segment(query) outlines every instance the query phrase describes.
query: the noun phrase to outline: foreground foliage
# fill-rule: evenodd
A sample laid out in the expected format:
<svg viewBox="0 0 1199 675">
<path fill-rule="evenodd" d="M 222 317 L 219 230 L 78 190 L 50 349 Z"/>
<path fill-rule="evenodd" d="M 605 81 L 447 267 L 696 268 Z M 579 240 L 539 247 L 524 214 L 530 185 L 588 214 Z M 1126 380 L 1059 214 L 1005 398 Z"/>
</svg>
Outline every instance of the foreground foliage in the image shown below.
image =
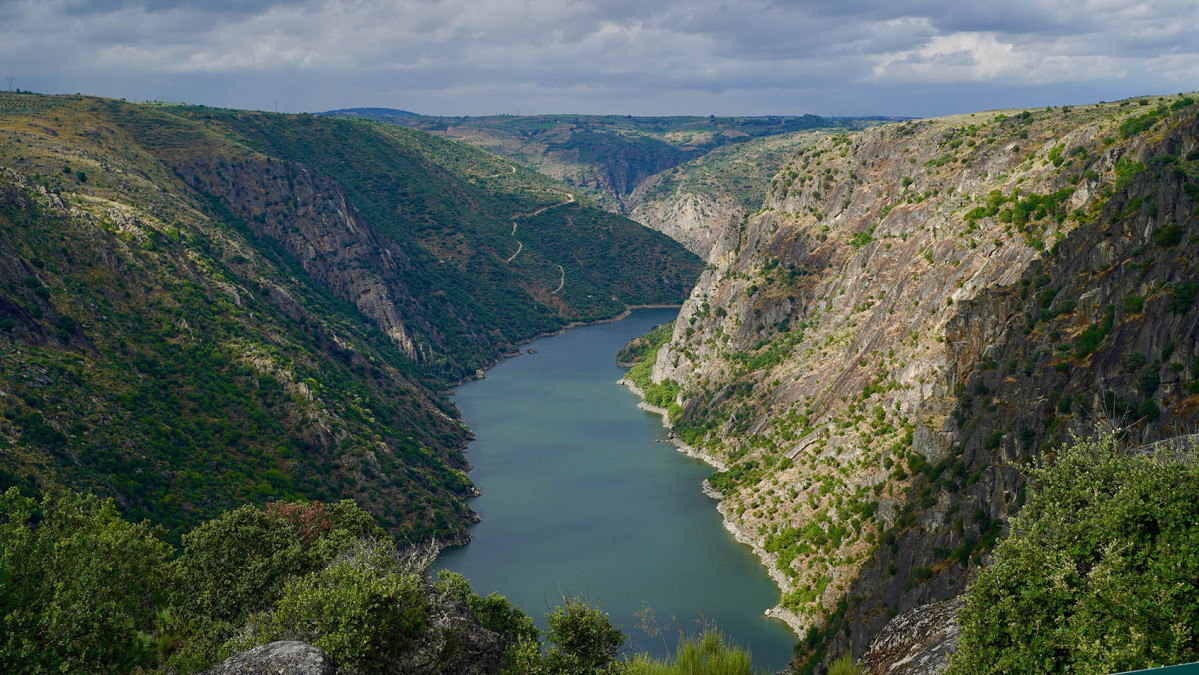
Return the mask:
<svg viewBox="0 0 1199 675">
<path fill-rule="evenodd" d="M 154 605 L 161 600 L 169 547 L 158 539 L 153 529 L 121 520 L 113 503 L 92 497 L 67 494 L 48 497 L 40 504 L 18 495 L 14 487 L 0 497 L 0 661 L 8 672 L 37 673 L 66 672 L 118 673 L 152 662 L 155 648 L 147 636 L 154 623 Z"/>
<path fill-rule="evenodd" d="M 1032 494 L 1022 512 L 1012 522 L 1011 536 L 997 547 L 993 563 L 980 574 L 967 596 L 967 604 L 959 616 L 964 630 L 960 647 L 952 660 L 950 673 L 1110 673 L 1199 660 L 1199 535 L 1199 448 L 1134 456 L 1119 451 L 1112 435 L 1089 440 L 1078 439 L 1051 464 L 1031 471 Z"/>
<path fill-rule="evenodd" d="M 437 551 L 432 546 L 400 550 L 369 515 L 352 502 L 273 502 L 264 507 L 244 506 L 206 522 L 184 535 L 181 553 L 163 540 L 163 530 L 122 520 L 113 501 L 69 493 L 53 494 L 38 502 L 11 489 L 0 495 L 0 660 L 8 673 L 185 673 L 202 671 L 235 653 L 281 639 L 302 639 L 327 652 L 346 673 L 458 672 L 489 656 L 501 672 L 544 675 L 588 673 L 750 673 L 749 657 L 714 633 L 682 643 L 675 661 L 658 662 L 644 656 L 621 660 L 626 637 L 599 607 L 578 595 L 546 614 L 548 628 L 543 635 L 531 618 L 497 593 L 481 598 L 461 574 L 442 571 L 434 581 L 427 570 Z M 468 623 L 482 626 L 479 645 L 459 630 Z"/>
<path fill-rule="evenodd" d="M 707 675 L 750 675 L 754 673 L 750 655 L 747 651 L 730 643 L 726 636 L 715 630 L 709 629 L 700 635 L 680 641 L 673 660 L 657 660 L 644 655 L 637 655 L 628 663 L 624 671 L 629 675 L 692 675 L 701 673 Z"/>
</svg>

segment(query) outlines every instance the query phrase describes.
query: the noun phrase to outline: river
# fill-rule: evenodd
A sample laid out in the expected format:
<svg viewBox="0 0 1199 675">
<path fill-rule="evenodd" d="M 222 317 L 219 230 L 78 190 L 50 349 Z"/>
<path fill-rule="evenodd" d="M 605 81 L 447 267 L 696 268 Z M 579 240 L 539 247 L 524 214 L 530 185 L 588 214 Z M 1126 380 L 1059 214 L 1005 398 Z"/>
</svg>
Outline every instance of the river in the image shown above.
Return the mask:
<svg viewBox="0 0 1199 675">
<path fill-rule="evenodd" d="M 703 495 L 699 487 L 712 468 L 675 450 L 658 417 L 637 408 L 638 397 L 616 382 L 625 372 L 614 363 L 617 351 L 630 339 L 674 318 L 676 309 L 642 309 L 620 321 L 577 328 L 528 344 L 535 352 L 500 362 L 484 379 L 460 385 L 453 398 L 476 437 L 466 452 L 474 467 L 469 476 L 482 493 L 471 505 L 484 520 L 471 528 L 472 544 L 444 551 L 436 566 L 462 572 L 482 596 L 497 590 L 544 626 L 544 612 L 559 604 L 563 594 L 585 594 L 625 630 L 631 649 L 663 655 L 663 639 L 638 630 L 638 613 L 649 607 L 665 631 L 670 650 L 679 630 L 695 634 L 705 621 L 716 625 L 738 644 L 751 649 L 756 669 L 780 669 L 788 662 L 796 638 L 784 624 L 762 616 L 778 599 L 776 587 L 750 549 L 736 542 L 723 526 L 714 501 Z"/>
</svg>

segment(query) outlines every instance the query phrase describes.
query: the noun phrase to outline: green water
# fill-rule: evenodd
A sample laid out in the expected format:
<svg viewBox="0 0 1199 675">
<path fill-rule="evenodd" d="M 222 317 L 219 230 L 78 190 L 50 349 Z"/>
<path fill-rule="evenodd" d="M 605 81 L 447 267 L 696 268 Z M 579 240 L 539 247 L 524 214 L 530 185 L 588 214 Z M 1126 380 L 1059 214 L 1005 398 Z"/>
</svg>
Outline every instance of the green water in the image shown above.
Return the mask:
<svg viewBox="0 0 1199 675">
<path fill-rule="evenodd" d="M 625 631 L 634 650 L 663 654 L 662 639 L 638 631 L 636 613 L 648 606 L 673 637 L 680 629 L 694 633 L 704 621 L 715 623 L 739 644 L 752 650 L 756 668 L 780 669 L 788 661 L 796 638 L 785 625 L 762 615 L 777 602 L 777 589 L 748 547 L 738 544 L 724 528 L 714 502 L 701 493 L 700 483 L 712 470 L 662 441 L 666 436 L 658 417 L 637 409 L 637 397 L 616 382 L 625 372 L 615 365 L 615 354 L 628 340 L 674 318 L 676 310 L 639 310 L 623 321 L 580 328 L 530 344 L 537 353 L 506 360 L 490 370 L 486 379 L 462 385 L 453 398 L 476 437 L 466 453 L 474 468 L 469 477 L 483 493 L 471 505 L 484 521 L 472 528 L 472 544 L 444 552 L 437 566 L 462 572 L 482 595 L 498 590 L 544 626 L 543 612 L 560 603 L 561 595 L 583 593 L 597 601 Z"/>
</svg>

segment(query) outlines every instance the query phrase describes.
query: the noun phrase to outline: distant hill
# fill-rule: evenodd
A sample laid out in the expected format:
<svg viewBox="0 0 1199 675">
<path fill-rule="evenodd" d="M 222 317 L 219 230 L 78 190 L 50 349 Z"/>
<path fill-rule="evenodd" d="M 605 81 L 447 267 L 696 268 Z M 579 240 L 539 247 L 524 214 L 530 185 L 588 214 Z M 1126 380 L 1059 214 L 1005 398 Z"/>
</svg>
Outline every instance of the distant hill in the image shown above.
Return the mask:
<svg viewBox="0 0 1199 675">
<path fill-rule="evenodd" d="M 879 123 L 880 119 L 826 118 L 813 115 L 789 116 L 725 117 L 707 116 L 643 117 L 612 115 L 560 115 L 461 117 L 374 115 L 359 111 L 350 114 L 423 130 L 445 137 L 457 139 L 523 163 L 547 175 L 586 190 L 606 208 L 625 214 L 633 207 L 630 197 L 656 174 L 702 156 L 715 149 L 753 139 L 814 129 L 853 130 Z M 346 116 L 341 110 L 324 114 Z"/>
<path fill-rule="evenodd" d="M 643 182 L 628 198 L 629 216 L 636 221 L 670 236 L 705 260 L 717 235 L 728 223 L 738 222 L 761 205 L 773 176 L 801 150 L 838 131 L 834 129 L 816 129 L 754 138 L 717 148 L 702 156 L 656 174 Z"/>
<path fill-rule="evenodd" d="M 335 110 L 324 112 L 318 114 L 339 117 L 359 117 L 383 121 L 389 118 L 415 117 L 419 115 L 410 111 L 388 108 L 365 107 L 361 108 L 352 108 Z"/>
<path fill-rule="evenodd" d="M 0 490 L 14 485 L 31 494 L 66 486 L 115 497 L 133 520 L 148 518 L 176 534 L 232 506 L 278 499 L 356 499 L 396 535 L 461 542 L 473 517 L 464 500 L 473 494 L 462 453 L 468 433 L 443 394 L 445 387 L 514 351 L 519 341 L 582 321 L 613 317 L 632 304 L 681 302 L 702 264 L 670 239 L 577 197 L 567 187 L 480 150 L 398 126 L 353 119 L 130 103 L 92 97 L 2 93 L 0 97 Z"/>
</svg>

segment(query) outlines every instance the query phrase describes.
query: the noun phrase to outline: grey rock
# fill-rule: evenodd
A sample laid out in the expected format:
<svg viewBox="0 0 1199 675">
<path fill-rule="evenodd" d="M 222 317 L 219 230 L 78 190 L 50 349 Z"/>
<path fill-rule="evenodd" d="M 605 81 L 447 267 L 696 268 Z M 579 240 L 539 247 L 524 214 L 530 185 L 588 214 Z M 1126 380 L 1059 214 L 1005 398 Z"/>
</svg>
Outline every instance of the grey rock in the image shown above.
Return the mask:
<svg viewBox="0 0 1199 675">
<path fill-rule="evenodd" d="M 462 601 L 445 597 L 434 609 L 428 618 L 429 626 L 421 637 L 394 665 L 397 672 L 410 673 L 454 673 L 458 675 L 495 675 L 501 671 L 504 644 L 501 636 L 482 627 L 477 619 Z"/>
<path fill-rule="evenodd" d="M 279 641 L 257 647 L 248 651 L 232 656 L 216 667 L 207 671 L 201 675 L 336 675 L 337 670 L 329 656 L 319 649 L 307 643 L 296 641 Z"/>
<path fill-rule="evenodd" d="M 956 650 L 961 630 L 955 616 L 964 603 L 961 595 L 953 600 L 925 605 L 906 612 L 892 619 L 877 635 L 866 652 L 858 662 L 864 673 L 871 675 L 929 675 L 940 672 L 946 668 L 950 655 Z"/>
</svg>

